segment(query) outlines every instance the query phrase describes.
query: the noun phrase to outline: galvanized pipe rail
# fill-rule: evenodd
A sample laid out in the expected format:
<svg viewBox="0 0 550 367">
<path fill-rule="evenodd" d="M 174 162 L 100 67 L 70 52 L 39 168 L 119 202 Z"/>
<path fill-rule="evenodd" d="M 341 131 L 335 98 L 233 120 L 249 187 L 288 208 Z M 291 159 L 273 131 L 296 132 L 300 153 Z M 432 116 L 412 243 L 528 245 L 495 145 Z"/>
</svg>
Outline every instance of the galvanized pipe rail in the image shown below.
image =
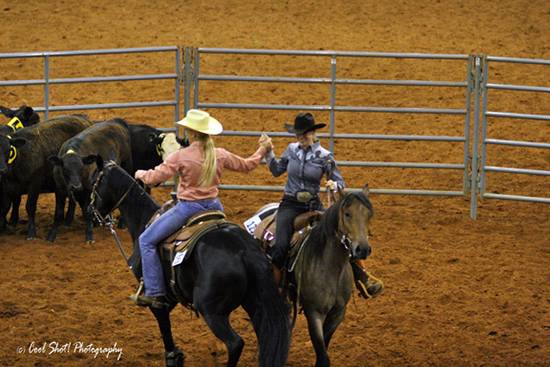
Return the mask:
<svg viewBox="0 0 550 367">
<path fill-rule="evenodd" d="M 122 49 L 107 49 L 93 50 L 71 51 L 0 53 L 0 60 L 4 59 L 33 58 L 44 58 L 44 78 L 40 79 L 0 81 L 0 87 L 7 86 L 38 85 L 44 85 L 44 106 L 33 108 L 39 112 L 44 112 L 46 120 L 49 118 L 49 111 L 56 111 L 92 110 L 101 109 L 126 108 L 174 106 L 174 111 L 175 121 L 179 120 L 180 114 L 180 87 L 182 79 L 181 72 L 181 57 L 180 48 L 173 46 L 168 46 L 164 47 L 130 48 Z M 157 53 L 156 52 L 175 52 L 175 72 L 171 73 L 136 75 L 93 77 L 63 78 L 49 78 L 49 71 L 51 59 L 55 57 L 63 57 L 97 55 Z M 140 102 L 93 104 L 75 105 L 53 106 L 49 106 L 50 85 L 85 83 L 118 82 L 153 80 L 169 80 L 171 79 L 175 80 L 175 94 L 173 100 Z"/>
<path fill-rule="evenodd" d="M 434 190 L 384 189 L 373 189 L 372 192 L 384 194 L 438 195 L 445 196 L 463 196 L 469 191 L 470 181 L 468 170 L 470 157 L 468 151 L 469 142 L 470 94 L 473 89 L 473 56 L 456 54 L 387 53 L 375 52 L 325 51 L 273 50 L 207 48 L 193 49 L 193 71 L 189 75 L 193 78 L 194 94 L 193 107 L 198 108 L 276 110 L 307 111 L 326 111 L 330 112 L 329 133 L 319 134 L 319 138 L 329 138 L 329 150 L 334 151 L 334 139 L 364 139 L 375 140 L 452 142 L 463 143 L 464 151 L 462 164 L 441 164 L 421 162 L 374 162 L 338 161 L 339 166 L 444 169 L 463 170 L 463 186 L 461 191 Z M 460 115 L 464 115 L 464 136 L 439 136 L 393 135 L 335 133 L 335 112 L 353 112 Z M 337 58 L 343 57 L 454 60 L 466 62 L 466 81 L 395 80 L 337 78 L 336 73 Z M 229 103 L 199 102 L 199 85 L 201 81 L 232 82 L 325 84 L 330 87 L 330 102 L 325 105 L 299 105 L 256 103 Z M 336 106 L 336 85 L 375 85 L 463 88 L 465 92 L 464 109 L 442 108 L 379 107 L 375 106 Z M 317 56 L 330 58 L 330 77 L 279 77 L 242 75 L 244 76 L 202 74 L 200 66 L 200 54 L 214 54 L 229 55 L 234 54 L 251 55 Z M 262 132 L 246 131 L 223 131 L 226 136 L 259 136 Z M 252 189 L 250 185 L 221 185 L 225 189 Z M 262 191 L 282 191 L 282 187 L 259 186 Z M 292 134 L 277 132 L 267 132 L 274 137 L 290 137 Z"/>
</svg>

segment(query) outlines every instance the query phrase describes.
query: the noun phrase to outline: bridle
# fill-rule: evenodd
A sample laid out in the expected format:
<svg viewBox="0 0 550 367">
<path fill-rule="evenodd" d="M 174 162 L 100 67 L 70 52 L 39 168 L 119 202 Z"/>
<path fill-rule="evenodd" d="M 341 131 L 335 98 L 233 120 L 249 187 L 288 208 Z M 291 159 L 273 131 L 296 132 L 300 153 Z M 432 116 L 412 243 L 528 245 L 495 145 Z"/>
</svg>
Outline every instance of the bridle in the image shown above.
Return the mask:
<svg viewBox="0 0 550 367">
<path fill-rule="evenodd" d="M 96 198 L 102 199 L 100 195 L 97 191 L 99 184 L 104 175 L 104 170 L 112 166 L 116 166 L 116 162 L 110 161 L 105 164 L 103 168 L 98 174 L 94 182 L 90 196 L 90 208 L 96 220 L 102 225 L 108 225 L 113 223 L 112 212 L 118 208 L 126 198 L 136 183 L 138 181 L 133 181 L 132 183 L 117 202 L 104 217 L 95 206 Z"/>
<path fill-rule="evenodd" d="M 101 197 L 97 191 L 98 186 L 104 175 L 104 170 L 112 166 L 116 166 L 115 162 L 109 160 L 104 166 L 95 179 L 90 196 L 90 203 L 89 207 L 96 220 L 103 226 L 108 228 L 113 236 L 119 251 L 125 260 L 131 272 L 133 273 L 132 266 L 123 248 L 119 237 L 114 228 L 114 222 L 112 216 L 112 212 L 119 207 L 126 198 L 136 183 L 134 180 L 132 183 L 118 201 L 108 213 L 107 215 L 103 216 L 101 214 L 94 204 L 97 198 L 101 199 Z"/>
</svg>

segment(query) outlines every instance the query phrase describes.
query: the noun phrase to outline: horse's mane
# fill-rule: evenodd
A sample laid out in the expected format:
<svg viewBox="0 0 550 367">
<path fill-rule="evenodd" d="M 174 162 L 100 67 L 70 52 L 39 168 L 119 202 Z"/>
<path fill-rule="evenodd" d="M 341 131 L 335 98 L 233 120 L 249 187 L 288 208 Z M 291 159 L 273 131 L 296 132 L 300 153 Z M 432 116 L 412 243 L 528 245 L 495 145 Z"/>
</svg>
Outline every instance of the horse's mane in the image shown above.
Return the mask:
<svg viewBox="0 0 550 367">
<path fill-rule="evenodd" d="M 339 213 L 341 208 L 346 205 L 354 199 L 359 200 L 361 204 L 367 207 L 369 211 L 369 218 L 373 216 L 374 212 L 372 204 L 366 195 L 362 192 L 351 192 L 344 195 L 324 212 L 316 226 L 313 229 L 310 235 L 310 240 L 316 243 L 326 243 L 330 238 L 335 236 L 338 229 L 339 217 Z"/>
</svg>

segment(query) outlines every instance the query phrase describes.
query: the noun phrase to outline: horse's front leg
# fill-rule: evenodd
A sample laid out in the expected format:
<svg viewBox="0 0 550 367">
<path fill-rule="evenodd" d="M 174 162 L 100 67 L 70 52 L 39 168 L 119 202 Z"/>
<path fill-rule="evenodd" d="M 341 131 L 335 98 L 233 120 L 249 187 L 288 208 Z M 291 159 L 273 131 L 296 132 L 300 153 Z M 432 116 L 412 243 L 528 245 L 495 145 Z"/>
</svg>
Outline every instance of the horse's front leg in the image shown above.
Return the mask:
<svg viewBox="0 0 550 367">
<path fill-rule="evenodd" d="M 165 362 L 167 367 L 183 367 L 185 357 L 183 352 L 175 345 L 172 334 L 170 318 L 170 313 L 175 305 L 173 305 L 168 308 L 156 309 L 158 308 L 150 308 L 158 323 L 160 331 L 162 336 L 165 349 Z"/>
<path fill-rule="evenodd" d="M 331 338 L 339 325 L 343 320 L 345 313 L 346 305 L 342 306 L 336 305 L 329 313 L 326 318 L 323 326 L 323 330 L 325 347 L 328 350 Z"/>
<path fill-rule="evenodd" d="M 323 329 L 323 325 L 326 317 L 327 316 L 316 311 L 304 309 L 304 311 L 307 321 L 308 325 L 308 329 L 311 341 L 313 345 L 316 355 L 316 360 L 315 367 L 330 367 L 330 362 L 325 344 Z"/>
</svg>

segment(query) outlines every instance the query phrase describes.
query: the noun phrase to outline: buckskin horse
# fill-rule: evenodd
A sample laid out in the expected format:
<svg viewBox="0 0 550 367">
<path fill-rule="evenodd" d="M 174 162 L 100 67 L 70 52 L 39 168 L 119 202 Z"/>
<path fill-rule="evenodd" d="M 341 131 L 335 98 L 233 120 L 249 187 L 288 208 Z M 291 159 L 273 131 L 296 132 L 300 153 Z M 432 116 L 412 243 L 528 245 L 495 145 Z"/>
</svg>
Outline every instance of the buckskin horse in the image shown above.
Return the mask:
<svg viewBox="0 0 550 367">
<path fill-rule="evenodd" d="M 174 294 L 172 288 L 167 284 L 168 307 L 160 309 L 150 308 L 158 323 L 165 347 L 165 361 L 167 366 L 183 366 L 184 354 L 176 346 L 173 340 L 170 321 L 170 313 L 180 300 L 185 300 L 202 316 L 214 335 L 225 343 L 228 353 L 228 366 L 236 366 L 244 346 L 244 341 L 232 328 L 229 321 L 229 316 L 238 306 L 242 306 L 251 319 L 259 343 L 259 365 L 266 367 L 285 366 L 290 344 L 290 328 L 287 308 L 274 283 L 269 262 L 256 241 L 243 229 L 236 225 L 232 225 L 212 230 L 199 239 L 189 259 L 173 267 L 176 284 L 174 288 L 178 294 Z M 104 163 L 102 158 L 97 156 L 97 169 L 90 208 L 103 220 L 118 207 L 127 219 L 128 228 L 133 240 L 133 254 L 129 262 L 135 264 L 139 259 L 139 236 L 159 206 L 131 176 L 113 162 Z M 171 263 L 163 261 L 165 279 L 170 279 Z M 134 266 L 133 271 L 139 279 L 140 271 Z"/>
<path fill-rule="evenodd" d="M 306 317 L 310 336 L 316 355 L 316 367 L 326 367 L 331 365 L 327 352 L 332 336 L 344 318 L 347 305 L 351 295 L 353 278 L 349 257 L 364 259 L 372 253 L 369 241 L 369 224 L 374 212 L 372 204 L 368 197 L 368 185 L 365 185 L 361 192 L 349 192 L 337 191 L 332 198 L 334 202 L 324 213 L 306 217 L 317 217 L 317 221 L 305 237 L 301 248 L 293 250 L 298 253 L 291 262 L 296 284 L 295 302 L 299 302 Z"/>
</svg>

